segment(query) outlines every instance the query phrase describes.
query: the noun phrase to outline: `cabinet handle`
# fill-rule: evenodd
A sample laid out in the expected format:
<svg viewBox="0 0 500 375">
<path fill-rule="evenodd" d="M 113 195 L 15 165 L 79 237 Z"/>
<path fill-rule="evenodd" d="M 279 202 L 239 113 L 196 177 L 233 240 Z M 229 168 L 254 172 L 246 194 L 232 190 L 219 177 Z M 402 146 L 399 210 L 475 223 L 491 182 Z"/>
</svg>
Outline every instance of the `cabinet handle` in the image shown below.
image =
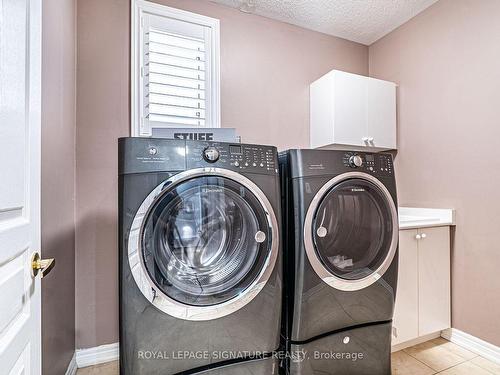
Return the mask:
<svg viewBox="0 0 500 375">
<path fill-rule="evenodd" d="M 418 234 L 414 237 L 418 240 L 420 240 L 422 238 L 420 234 Z"/>
<path fill-rule="evenodd" d="M 422 233 L 421 236 L 422 239 L 424 239 L 428 236 L 424 233 Z"/>
</svg>

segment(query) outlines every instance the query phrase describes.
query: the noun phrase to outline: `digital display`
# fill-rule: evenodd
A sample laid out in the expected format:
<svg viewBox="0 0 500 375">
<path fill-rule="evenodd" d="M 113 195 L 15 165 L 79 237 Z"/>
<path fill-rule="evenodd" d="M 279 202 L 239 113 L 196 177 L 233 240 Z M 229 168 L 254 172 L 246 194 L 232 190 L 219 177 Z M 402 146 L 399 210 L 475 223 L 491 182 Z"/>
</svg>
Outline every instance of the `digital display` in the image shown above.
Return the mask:
<svg viewBox="0 0 500 375">
<path fill-rule="evenodd" d="M 229 149 L 230 154 L 242 154 L 242 147 L 239 145 L 231 145 L 230 144 Z"/>
<path fill-rule="evenodd" d="M 373 162 L 374 160 L 374 155 L 370 154 L 367 154 L 365 157 L 366 161 L 369 162 Z"/>
</svg>

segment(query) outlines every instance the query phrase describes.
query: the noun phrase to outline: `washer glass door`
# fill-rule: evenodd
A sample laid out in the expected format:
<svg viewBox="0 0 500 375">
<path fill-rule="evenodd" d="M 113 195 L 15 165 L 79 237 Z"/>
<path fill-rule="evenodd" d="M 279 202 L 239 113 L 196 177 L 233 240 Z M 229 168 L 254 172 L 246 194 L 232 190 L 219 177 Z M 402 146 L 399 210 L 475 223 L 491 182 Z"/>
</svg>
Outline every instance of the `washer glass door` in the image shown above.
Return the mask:
<svg viewBox="0 0 500 375">
<path fill-rule="evenodd" d="M 376 281 L 385 271 L 392 261 L 397 245 L 397 216 L 394 204 L 390 195 L 383 185 L 375 179 L 355 178 L 340 179 L 327 190 L 320 199 L 312 218 L 312 243 L 314 248 L 316 261 L 312 262 L 315 269 L 323 272 L 335 287 L 344 290 L 356 290 L 367 286 Z"/>
<path fill-rule="evenodd" d="M 271 247 L 272 235 L 266 213 L 258 199 L 249 189 L 232 179 L 218 176 L 199 176 L 167 187 L 154 203 L 144 221 L 141 237 L 143 263 L 150 278 L 159 290 L 171 299 L 185 305 L 198 306 L 211 306 L 221 304 L 238 297 L 241 293 L 251 286 L 261 273 L 269 257 Z"/>
</svg>

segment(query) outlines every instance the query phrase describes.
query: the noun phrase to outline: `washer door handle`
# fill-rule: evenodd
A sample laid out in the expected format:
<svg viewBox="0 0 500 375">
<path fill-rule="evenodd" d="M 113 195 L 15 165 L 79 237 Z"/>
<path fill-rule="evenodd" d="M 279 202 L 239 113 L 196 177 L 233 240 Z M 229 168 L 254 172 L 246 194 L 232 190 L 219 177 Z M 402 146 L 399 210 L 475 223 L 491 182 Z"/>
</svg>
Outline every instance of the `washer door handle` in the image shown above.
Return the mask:
<svg viewBox="0 0 500 375">
<path fill-rule="evenodd" d="M 322 226 L 321 226 L 317 229 L 316 233 L 318 237 L 322 238 L 326 236 L 328 232 L 326 228 Z"/>
<path fill-rule="evenodd" d="M 265 241 L 266 239 L 266 234 L 262 231 L 258 231 L 255 235 L 255 239 L 257 243 L 261 243 Z"/>
</svg>

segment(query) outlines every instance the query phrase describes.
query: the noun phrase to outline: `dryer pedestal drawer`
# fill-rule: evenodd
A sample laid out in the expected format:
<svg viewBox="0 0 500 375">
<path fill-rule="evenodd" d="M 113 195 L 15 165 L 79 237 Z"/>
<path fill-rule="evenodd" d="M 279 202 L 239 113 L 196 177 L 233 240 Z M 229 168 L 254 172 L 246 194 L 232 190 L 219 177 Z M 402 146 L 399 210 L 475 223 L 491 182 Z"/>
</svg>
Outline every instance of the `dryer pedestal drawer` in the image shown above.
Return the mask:
<svg viewBox="0 0 500 375">
<path fill-rule="evenodd" d="M 391 375 L 391 369 L 390 344 L 391 328 L 390 322 L 348 330 L 321 338 L 305 344 L 291 344 L 290 375 L 325 375 L 329 374 L 342 375 Z"/>
</svg>

